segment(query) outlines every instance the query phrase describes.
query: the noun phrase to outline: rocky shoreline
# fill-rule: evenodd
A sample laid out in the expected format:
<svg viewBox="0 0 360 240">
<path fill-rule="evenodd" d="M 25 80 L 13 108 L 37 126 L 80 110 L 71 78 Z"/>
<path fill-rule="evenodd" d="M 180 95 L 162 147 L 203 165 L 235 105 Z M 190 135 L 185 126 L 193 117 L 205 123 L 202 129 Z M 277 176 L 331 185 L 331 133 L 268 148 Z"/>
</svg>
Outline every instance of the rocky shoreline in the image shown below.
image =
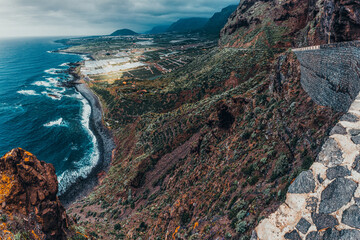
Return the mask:
<svg viewBox="0 0 360 240">
<path fill-rule="evenodd" d="M 103 125 L 102 118 L 103 113 L 102 111 L 102 107 L 98 98 L 89 88 L 84 82 L 80 82 L 80 76 L 77 74 L 76 69 L 80 64 L 74 62 L 68 71 L 73 76 L 73 80 L 63 84 L 67 87 L 75 87 L 78 92 L 88 101 L 91 107 L 90 124 L 90 129 L 94 134 L 98 142 L 99 154 L 99 161 L 86 178 L 79 178 L 72 186 L 72 187 L 59 197 L 64 206 L 67 206 L 78 199 L 85 196 L 91 192 L 99 183 L 98 174 L 104 171 L 108 170 L 112 159 L 113 151 L 115 147 L 113 136 L 110 130 Z"/>
</svg>

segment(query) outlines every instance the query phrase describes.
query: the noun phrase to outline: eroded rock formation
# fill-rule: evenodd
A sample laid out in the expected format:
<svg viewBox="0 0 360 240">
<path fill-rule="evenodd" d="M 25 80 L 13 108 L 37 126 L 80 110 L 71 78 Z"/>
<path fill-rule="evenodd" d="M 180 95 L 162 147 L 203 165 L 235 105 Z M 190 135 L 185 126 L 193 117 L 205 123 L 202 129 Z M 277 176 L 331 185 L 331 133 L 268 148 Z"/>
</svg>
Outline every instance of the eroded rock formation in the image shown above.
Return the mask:
<svg viewBox="0 0 360 240">
<path fill-rule="evenodd" d="M 20 148 L 16 148 L 8 153 L 0 159 L 0 210 L 2 217 L 4 223 L 0 232 L 0 237 L 8 237 L 10 230 L 14 235 L 18 232 L 27 232 L 30 239 L 66 239 L 66 232 L 69 225 L 69 221 L 64 208 L 57 197 L 58 185 L 54 167 L 50 164 L 40 161 L 32 154 Z"/>
<path fill-rule="evenodd" d="M 339 1 L 331 0 L 312 0 L 308 1 L 298 0 L 278 0 L 270 1 L 264 0 L 258 1 L 252 0 L 248 0 L 241 3 L 224 28 L 221 33 L 221 44 L 225 46 L 242 47 L 249 47 L 254 45 L 254 43 L 266 33 L 265 27 L 278 28 L 283 28 L 283 32 L 286 37 L 281 39 L 281 44 L 278 46 L 290 46 L 286 44 L 294 46 L 308 46 L 335 42 L 350 41 L 359 39 L 360 35 L 360 5 L 358 1 L 354 0 L 343 0 Z"/>
</svg>

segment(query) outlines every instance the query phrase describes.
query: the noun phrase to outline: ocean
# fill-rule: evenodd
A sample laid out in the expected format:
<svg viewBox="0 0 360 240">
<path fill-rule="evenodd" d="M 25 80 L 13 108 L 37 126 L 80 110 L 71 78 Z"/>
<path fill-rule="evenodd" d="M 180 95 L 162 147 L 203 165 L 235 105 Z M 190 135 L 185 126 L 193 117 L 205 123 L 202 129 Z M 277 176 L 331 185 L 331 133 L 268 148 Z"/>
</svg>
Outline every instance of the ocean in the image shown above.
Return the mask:
<svg viewBox="0 0 360 240">
<path fill-rule="evenodd" d="M 77 179 L 86 177 L 99 159 L 98 143 L 89 126 L 89 120 L 91 112 L 91 108 L 87 100 L 79 93 L 75 89 L 62 87 L 60 83 L 72 78 L 66 71 L 69 67 L 69 63 L 82 60 L 82 56 L 56 53 L 50 52 L 65 46 L 54 42 L 57 38 L 20 38 L 18 39 L 0 39 L 0 156 L 14 148 L 20 147 L 36 155 L 38 159 L 54 165 L 59 182 L 59 195 L 63 194 Z"/>
</svg>

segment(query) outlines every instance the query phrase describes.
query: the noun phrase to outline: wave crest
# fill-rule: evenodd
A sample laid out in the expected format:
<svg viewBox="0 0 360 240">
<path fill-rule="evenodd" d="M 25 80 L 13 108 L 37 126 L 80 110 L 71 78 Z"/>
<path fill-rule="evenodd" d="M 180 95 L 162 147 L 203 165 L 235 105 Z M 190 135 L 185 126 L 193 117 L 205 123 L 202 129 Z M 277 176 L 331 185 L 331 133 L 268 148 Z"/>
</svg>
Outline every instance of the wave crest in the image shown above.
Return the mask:
<svg viewBox="0 0 360 240">
<path fill-rule="evenodd" d="M 23 95 L 29 95 L 33 96 L 40 95 L 33 90 L 21 90 L 16 92 Z"/>
<path fill-rule="evenodd" d="M 67 126 L 66 122 L 62 119 L 64 118 L 60 118 L 54 121 L 49 122 L 43 125 L 44 127 L 48 127 L 61 126 Z"/>
</svg>

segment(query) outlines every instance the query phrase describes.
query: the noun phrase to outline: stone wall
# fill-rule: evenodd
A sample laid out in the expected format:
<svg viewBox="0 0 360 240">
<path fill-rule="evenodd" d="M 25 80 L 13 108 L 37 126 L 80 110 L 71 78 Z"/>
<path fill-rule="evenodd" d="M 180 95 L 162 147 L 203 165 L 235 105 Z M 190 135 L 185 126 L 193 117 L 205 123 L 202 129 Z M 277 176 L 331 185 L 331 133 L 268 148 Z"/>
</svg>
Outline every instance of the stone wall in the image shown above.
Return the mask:
<svg viewBox="0 0 360 240">
<path fill-rule="evenodd" d="M 304 89 L 317 104 L 330 107 L 338 111 L 346 112 L 357 95 L 360 90 L 360 42 L 358 41 L 350 42 L 338 43 L 294 50 L 301 64 L 301 83 Z"/>
<path fill-rule="evenodd" d="M 328 106 L 347 112 L 332 130 L 329 138 L 325 143 L 316 161 L 309 170 L 301 173 L 290 186 L 287 194 L 285 203 L 280 206 L 278 210 L 267 218 L 261 221 L 253 233 L 252 240 L 274 240 L 287 239 L 298 240 L 302 239 L 311 240 L 355 240 L 360 239 L 360 113 L 360 97 L 359 66 L 360 52 L 357 48 L 358 41 L 353 43 L 334 44 L 322 46 L 318 49 L 303 49 L 299 51 L 295 51 L 302 65 L 302 85 L 312 98 L 320 104 Z"/>
<path fill-rule="evenodd" d="M 278 210 L 267 218 L 260 222 L 253 234 L 252 240 L 268 240 L 289 239 L 296 240 L 300 239 L 313 240 L 352 240 L 360 239 L 360 136 L 360 94 L 351 106 L 348 113 L 344 115 L 340 121 L 332 130 L 330 134 L 331 136 L 323 146 L 317 160 L 308 171 L 302 172 L 295 180 L 289 188 L 285 203 L 280 206 Z"/>
</svg>

